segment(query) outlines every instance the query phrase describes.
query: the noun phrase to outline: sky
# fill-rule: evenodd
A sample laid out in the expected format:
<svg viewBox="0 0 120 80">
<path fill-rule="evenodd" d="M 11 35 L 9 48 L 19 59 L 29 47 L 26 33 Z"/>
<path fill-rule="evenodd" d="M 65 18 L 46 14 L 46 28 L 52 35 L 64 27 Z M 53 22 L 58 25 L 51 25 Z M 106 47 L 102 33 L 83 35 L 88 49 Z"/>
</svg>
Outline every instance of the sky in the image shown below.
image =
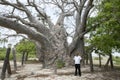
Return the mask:
<svg viewBox="0 0 120 80">
<path fill-rule="evenodd" d="M 16 34 L 16 32 L 12 30 L 5 28 L 0 27 L 0 38 L 2 39 L 7 38 L 8 39 L 8 43 L 7 41 L 4 45 L 4 43 L 0 43 L 0 47 L 6 47 L 7 49 L 8 45 L 8 44 L 12 44 L 12 47 L 22 39 L 22 37 L 8 37 L 4 35 L 7 34 L 11 35 Z"/>
</svg>

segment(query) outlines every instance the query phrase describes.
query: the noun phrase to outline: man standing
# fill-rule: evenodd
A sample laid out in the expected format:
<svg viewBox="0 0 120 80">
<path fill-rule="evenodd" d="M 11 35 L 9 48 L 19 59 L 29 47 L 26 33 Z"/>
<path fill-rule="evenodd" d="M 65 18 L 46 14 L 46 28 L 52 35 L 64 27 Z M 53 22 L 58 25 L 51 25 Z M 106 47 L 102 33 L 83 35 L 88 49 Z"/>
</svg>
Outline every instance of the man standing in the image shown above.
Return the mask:
<svg viewBox="0 0 120 80">
<path fill-rule="evenodd" d="M 75 76 L 77 76 L 77 72 L 80 77 L 81 75 L 81 71 L 80 62 L 82 58 L 81 59 L 81 55 L 80 57 L 78 52 L 74 57 L 75 65 Z"/>
</svg>

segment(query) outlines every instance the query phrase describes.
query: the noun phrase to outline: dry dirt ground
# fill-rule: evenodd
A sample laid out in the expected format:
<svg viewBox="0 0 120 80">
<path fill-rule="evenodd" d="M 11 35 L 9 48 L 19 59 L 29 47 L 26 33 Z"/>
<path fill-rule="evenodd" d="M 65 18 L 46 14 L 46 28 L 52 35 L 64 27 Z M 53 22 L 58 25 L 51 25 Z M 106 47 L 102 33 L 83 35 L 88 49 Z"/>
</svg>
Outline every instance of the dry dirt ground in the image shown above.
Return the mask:
<svg viewBox="0 0 120 80">
<path fill-rule="evenodd" d="M 101 69 L 97 67 L 94 67 L 95 71 L 96 72 L 90 73 L 89 66 L 84 66 L 83 68 L 83 65 L 81 69 L 82 71 L 82 75 L 81 77 L 77 76 L 74 76 L 74 66 L 73 66 L 66 68 L 67 67 L 60 69 L 57 70 L 57 74 L 54 74 L 54 69 L 50 68 L 49 69 L 45 68 L 47 69 L 42 69 L 42 65 L 40 63 L 36 63 L 26 64 L 25 65 L 21 67 L 20 63 L 18 63 L 18 67 L 19 66 L 16 72 L 12 72 L 14 73 L 8 78 L 6 76 L 5 80 L 120 80 L 120 72 L 119 68 L 118 70 L 109 70 L 109 71 Z M 2 62 L 0 65 L 0 70 L 2 67 L 1 68 L 2 64 Z M 12 68 L 13 70 L 13 65 Z"/>
</svg>

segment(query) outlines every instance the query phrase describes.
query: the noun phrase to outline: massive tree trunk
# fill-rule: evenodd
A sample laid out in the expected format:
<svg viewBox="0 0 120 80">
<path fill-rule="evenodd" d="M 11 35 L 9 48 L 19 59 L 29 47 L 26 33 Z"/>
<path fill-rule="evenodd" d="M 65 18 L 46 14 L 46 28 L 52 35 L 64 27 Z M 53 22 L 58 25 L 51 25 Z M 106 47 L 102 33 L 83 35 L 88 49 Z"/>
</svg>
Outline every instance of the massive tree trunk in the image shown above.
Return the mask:
<svg viewBox="0 0 120 80">
<path fill-rule="evenodd" d="M 55 26 L 54 31 L 50 32 L 50 31 L 46 32 L 46 31 L 43 33 L 47 32 L 46 33 L 45 35 L 44 35 L 40 33 L 38 33 L 33 30 L 29 28 L 27 28 L 28 26 L 23 25 L 13 21 L 4 17 L 1 17 L 0 15 L 0 25 L 5 27 L 8 28 L 16 30 L 17 32 L 26 34 L 30 37 L 29 38 L 36 40 L 38 43 L 36 44 L 42 46 L 38 48 L 40 48 L 41 51 L 42 49 L 41 54 L 46 56 L 44 56 L 44 60 L 47 60 L 44 62 L 49 62 L 49 64 L 55 63 L 53 62 L 55 61 L 57 56 L 59 56 L 58 58 L 62 59 L 66 59 L 63 57 L 66 57 L 67 53 L 66 54 L 67 42 L 66 44 L 67 40 L 66 33 L 64 28 L 62 25 L 62 28 L 59 24 L 59 23 L 54 26 L 54 28 Z M 61 19 L 61 16 L 60 17 Z M 48 33 L 50 34 L 47 34 Z"/>
<path fill-rule="evenodd" d="M 74 0 L 70 2 L 64 1 L 53 1 L 57 6 L 59 9 L 59 16 L 56 23 L 55 24 L 53 23 L 52 22 L 49 16 L 42 8 L 40 8 L 39 4 L 38 6 L 34 0 L 32 1 L 27 0 L 26 4 L 24 4 L 18 0 L 17 0 L 14 3 L 6 0 L 1 0 L 0 3 L 2 5 L 8 5 L 12 7 L 14 9 L 10 12 L 12 13 L 0 15 L 0 26 L 2 26 L 6 28 L 12 29 L 19 33 L 28 35 L 29 38 L 35 40 L 37 45 L 36 44 L 38 56 L 40 62 L 41 60 L 44 66 L 43 67 L 50 64 L 54 64 L 54 62 L 58 59 L 65 61 L 70 61 L 65 58 L 69 58 L 69 54 L 71 54 L 77 51 L 79 51 L 83 58 L 84 61 L 84 40 L 84 35 L 86 32 L 86 26 L 87 16 L 89 12 L 92 7 L 92 4 L 93 0 L 84 0 L 76 1 Z M 67 41 L 67 36 L 66 31 L 64 25 L 64 20 L 66 16 L 70 16 L 73 15 L 73 12 L 75 16 L 76 14 L 75 25 L 75 34 L 73 38 L 73 41 L 69 47 L 68 48 Z M 24 12 L 24 16 L 18 15 L 15 14 L 15 11 L 18 10 L 22 12 Z M 31 10 L 28 8 L 29 6 L 34 8 L 35 11 L 36 9 L 36 14 L 38 15 L 33 15 Z M 71 8 L 69 9 L 68 10 L 68 5 Z M 45 1 L 43 2 L 50 3 L 46 1 Z"/>
<path fill-rule="evenodd" d="M 89 1 L 85 0 L 82 0 L 84 1 L 80 0 L 82 1 L 77 5 L 81 7 L 77 7 L 76 18 L 75 22 L 76 20 L 76 26 L 75 30 L 76 28 L 75 34 L 73 40 L 73 42 L 70 47 L 70 54 L 73 54 L 75 52 L 79 52 L 83 59 L 83 64 L 85 64 L 84 57 L 85 59 L 85 55 L 84 42 L 84 35 L 86 34 L 87 30 L 86 26 L 87 27 L 86 25 L 87 19 L 89 12 L 93 6 L 92 4 L 93 0 L 87 0 Z"/>
</svg>

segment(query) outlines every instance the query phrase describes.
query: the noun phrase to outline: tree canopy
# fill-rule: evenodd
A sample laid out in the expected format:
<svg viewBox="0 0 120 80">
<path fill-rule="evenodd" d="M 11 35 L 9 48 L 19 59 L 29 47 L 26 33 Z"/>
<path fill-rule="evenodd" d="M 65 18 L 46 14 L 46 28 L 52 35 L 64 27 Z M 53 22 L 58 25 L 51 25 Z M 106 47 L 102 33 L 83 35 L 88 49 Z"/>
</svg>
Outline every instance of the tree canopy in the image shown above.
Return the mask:
<svg viewBox="0 0 120 80">
<path fill-rule="evenodd" d="M 35 54 L 36 52 L 36 50 L 35 43 L 32 42 L 28 40 L 22 39 L 24 40 L 19 41 L 21 42 L 19 43 L 15 46 L 17 51 L 20 53 L 25 52 L 31 54 Z"/>
<path fill-rule="evenodd" d="M 100 5 L 98 9 L 99 11 L 97 16 L 92 18 L 90 18 L 89 23 L 89 24 L 93 22 L 94 23 L 99 23 L 98 25 L 98 26 L 94 32 L 93 30 L 90 34 L 91 38 L 90 42 L 91 41 L 90 43 L 96 48 L 104 53 L 111 53 L 113 49 L 114 52 L 115 50 L 118 51 L 120 50 L 120 36 L 119 38 L 120 32 L 119 34 L 120 28 L 120 18 L 119 20 L 120 14 L 120 1 L 118 0 L 103 0 Z M 102 22 L 100 23 L 98 22 Z"/>
</svg>

